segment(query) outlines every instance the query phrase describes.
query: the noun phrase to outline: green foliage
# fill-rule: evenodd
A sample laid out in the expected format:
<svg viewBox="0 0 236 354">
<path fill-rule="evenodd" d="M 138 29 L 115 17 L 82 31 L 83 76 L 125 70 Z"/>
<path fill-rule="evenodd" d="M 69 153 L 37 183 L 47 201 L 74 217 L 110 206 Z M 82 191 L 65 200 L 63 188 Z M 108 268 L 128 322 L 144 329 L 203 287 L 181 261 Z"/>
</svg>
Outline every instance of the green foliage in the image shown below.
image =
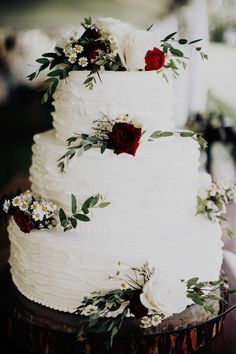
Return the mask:
<svg viewBox="0 0 236 354">
<path fill-rule="evenodd" d="M 159 138 L 165 137 L 176 136 L 180 136 L 186 138 L 186 137 L 190 137 L 199 143 L 199 144 L 202 149 L 206 149 L 207 145 L 207 141 L 202 137 L 200 133 L 196 133 L 191 131 L 184 131 L 176 132 L 178 131 L 173 132 L 167 131 L 162 131 L 158 130 L 158 131 L 153 132 L 149 138 L 148 141 L 152 141 Z"/>
<path fill-rule="evenodd" d="M 77 205 L 77 201 L 75 196 L 73 193 L 71 196 L 71 215 L 68 216 L 62 208 L 60 208 L 59 213 L 59 217 L 62 228 L 63 227 L 64 231 L 68 231 L 72 229 L 77 227 L 77 222 L 80 221 L 84 222 L 88 222 L 91 220 L 90 219 L 87 214 L 89 214 L 91 208 L 102 208 L 106 207 L 110 205 L 110 202 L 106 202 L 101 194 L 98 194 L 94 196 L 92 196 L 85 200 L 85 201 L 80 209 L 78 209 Z"/>
<path fill-rule="evenodd" d="M 165 37 L 161 42 L 162 42 L 161 46 L 163 51 L 166 55 L 167 59 L 169 58 L 164 66 L 164 68 L 169 69 L 171 70 L 175 78 L 179 75 L 178 70 L 179 70 L 179 66 L 184 68 L 185 70 L 187 65 L 187 64 L 185 60 L 189 58 L 184 55 L 184 52 L 177 47 L 174 46 L 174 44 L 177 44 L 177 46 L 188 46 L 193 47 L 196 51 L 200 53 L 201 57 L 203 60 L 208 59 L 208 55 L 201 51 L 202 47 L 197 47 L 193 44 L 195 44 L 201 41 L 203 39 L 198 39 L 190 41 L 184 38 L 176 39 L 175 36 L 178 32 L 173 32 Z M 164 78 L 168 81 L 168 77 L 162 70 L 162 74 Z"/>
</svg>

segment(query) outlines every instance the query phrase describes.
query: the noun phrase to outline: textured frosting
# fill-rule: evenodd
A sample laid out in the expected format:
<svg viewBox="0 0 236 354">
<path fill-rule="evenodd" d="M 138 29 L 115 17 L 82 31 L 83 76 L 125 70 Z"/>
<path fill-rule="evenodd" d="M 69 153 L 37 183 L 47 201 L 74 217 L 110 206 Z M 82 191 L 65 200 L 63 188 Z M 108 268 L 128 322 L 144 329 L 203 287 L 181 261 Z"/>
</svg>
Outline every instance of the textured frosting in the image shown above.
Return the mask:
<svg viewBox="0 0 236 354">
<path fill-rule="evenodd" d="M 145 72 L 105 72 L 101 74 L 102 83 L 98 78 L 93 90 L 86 88 L 83 83 L 89 73 L 86 71 L 81 72 L 75 71 L 70 73 L 70 76 L 65 80 L 60 81 L 59 86 L 54 95 L 55 100 L 53 103 L 55 110 L 52 114 L 57 138 L 64 140 L 76 133 L 90 133 L 94 121 L 101 117 L 101 113 L 107 114 L 110 118 L 114 118 L 120 115 L 128 114 L 133 117 L 141 118 L 142 122 L 145 122 L 145 129 L 152 133 L 154 129 L 169 129 L 173 128 L 173 122 L 170 120 L 173 106 L 175 102 L 175 96 L 170 84 L 168 84 L 162 76 L 153 71 Z"/>
<path fill-rule="evenodd" d="M 222 250 L 221 231 L 219 225 L 201 216 L 194 216 L 196 208 L 196 197 L 198 186 L 198 164 L 199 152 L 197 143 L 190 138 L 171 137 L 141 144 L 135 157 L 125 154 L 115 156 L 111 150 L 102 155 L 95 148 L 89 151 L 68 165 L 66 173 L 62 175 L 57 172 L 56 160 L 66 147 L 56 139 L 54 131 L 36 135 L 33 150 L 33 160 L 31 171 L 32 190 L 47 198 L 52 199 L 69 209 L 71 193 L 77 194 L 81 202 L 90 195 L 99 192 L 104 194 L 111 205 L 105 209 L 95 209 L 90 223 L 79 223 L 78 228 L 65 233 L 59 230 L 41 231 L 33 230 L 31 235 L 23 234 L 12 220 L 9 226 L 11 245 L 10 265 L 14 282 L 21 292 L 30 299 L 55 309 L 73 312 L 80 303 L 84 295 L 100 289 L 110 289 L 118 285 L 114 280 L 109 280 L 108 276 L 114 274 L 118 260 L 134 265 L 139 265 L 147 261 L 163 274 L 170 276 L 187 279 L 197 276 L 204 280 L 218 279 L 222 260 Z"/>
<path fill-rule="evenodd" d="M 134 232 L 128 236 L 118 232 L 114 234 L 97 232 L 83 232 L 77 233 L 70 231 L 66 233 L 46 230 L 40 231 L 34 229 L 30 235 L 23 234 L 12 220 L 9 226 L 9 232 L 11 243 L 11 254 L 10 259 L 11 271 L 14 282 L 23 295 L 34 301 L 58 310 L 72 312 L 79 306 L 83 296 L 98 290 L 108 290 L 120 285 L 117 281 L 109 280 L 109 275 L 115 275 L 117 259 L 132 265 L 139 265 L 147 261 L 163 274 L 185 279 L 198 276 L 203 280 L 209 280 L 218 279 L 222 260 L 221 243 L 221 232 L 218 225 L 199 216 L 187 220 L 177 227 L 170 225 L 171 217 L 167 218 L 165 231 L 158 233 L 150 232 L 140 233 L 134 228 Z M 118 230 L 120 225 L 116 225 Z"/>
<path fill-rule="evenodd" d="M 56 140 L 54 131 L 44 133 L 36 135 L 33 151 L 32 165 L 30 171 L 30 177 L 33 192 L 56 202 L 65 209 L 70 210 L 71 194 L 75 194 L 81 203 L 90 196 L 101 192 L 112 205 L 104 210 L 97 209 L 93 211 L 94 216 L 92 225 L 85 223 L 80 226 L 91 232 L 93 226 L 97 233 L 100 228 L 102 232 L 106 229 L 113 233 L 120 223 L 123 230 L 128 235 L 135 225 L 138 230 L 158 230 L 166 227 L 167 218 L 171 215 L 173 223 L 181 223 L 196 211 L 196 197 L 199 179 L 198 168 L 199 151 L 197 142 L 190 138 L 181 138 L 177 136 L 159 139 L 155 141 L 141 143 L 135 157 L 127 154 L 115 155 L 112 150 L 108 150 L 102 155 L 98 149 L 92 149 L 86 152 L 80 157 L 72 159 L 68 165 L 64 174 L 59 174 L 56 160 L 65 152 L 65 146 Z"/>
<path fill-rule="evenodd" d="M 9 260 L 13 281 L 21 292 L 31 300 L 58 310 L 73 312 L 80 304 L 84 296 L 100 289 L 108 290 L 118 286 L 117 281 L 109 279 L 109 275 L 114 275 L 118 260 L 134 266 L 141 266 L 146 260 L 162 274 L 182 279 L 188 279 L 196 276 L 203 280 L 218 280 L 222 259 L 221 229 L 218 224 L 211 222 L 204 217 L 195 216 L 196 206 L 196 197 L 199 185 L 199 146 L 193 139 L 174 136 L 147 143 L 147 138 L 157 129 L 166 130 L 174 128 L 171 118 L 173 104 L 175 100 L 172 89 L 161 76 L 153 72 L 106 72 L 102 74 L 102 83 L 98 82 L 91 92 L 82 85 L 88 72 L 72 72 L 66 82 L 61 82 L 55 95 L 53 119 L 55 129 L 35 136 L 34 140 L 32 165 L 30 171 L 33 192 L 47 199 L 55 201 L 69 212 L 72 192 L 78 197 L 78 205 L 93 194 L 102 193 L 112 205 L 103 209 L 93 209 L 90 223 L 79 222 L 77 229 L 64 233 L 59 226 L 52 230 L 33 230 L 29 235 L 22 233 L 12 219 L 9 225 L 9 235 L 11 242 L 11 255 Z M 116 155 L 109 149 L 103 155 L 95 148 L 88 151 L 78 158 L 72 159 L 63 175 L 58 172 L 57 160 L 66 150 L 65 139 L 76 133 L 90 133 L 93 121 L 99 118 L 101 111 L 112 118 L 128 113 L 132 117 L 140 120 L 146 133 L 143 137 L 135 157 L 127 154 Z"/>
</svg>

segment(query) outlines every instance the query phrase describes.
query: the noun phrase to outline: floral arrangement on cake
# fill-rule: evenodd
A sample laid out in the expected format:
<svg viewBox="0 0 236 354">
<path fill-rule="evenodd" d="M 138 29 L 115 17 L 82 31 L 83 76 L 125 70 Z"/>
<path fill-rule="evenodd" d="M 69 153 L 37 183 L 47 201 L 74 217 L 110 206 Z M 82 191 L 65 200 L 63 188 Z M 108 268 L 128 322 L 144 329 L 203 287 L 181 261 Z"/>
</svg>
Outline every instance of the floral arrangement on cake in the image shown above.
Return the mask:
<svg viewBox="0 0 236 354">
<path fill-rule="evenodd" d="M 91 128 L 95 133 L 91 135 L 81 133 L 67 139 L 68 148 L 66 153 L 58 159 L 58 167 L 62 173 L 64 171 L 66 162 L 72 159 L 75 155 L 80 156 L 83 152 L 97 146 L 103 154 L 106 149 L 111 149 L 116 154 L 126 153 L 135 156 L 138 147 L 140 143 L 140 140 L 145 131 L 142 131 L 141 123 L 135 119 L 130 119 L 128 114 L 111 119 L 103 113 L 101 119 L 96 120 L 93 122 L 95 126 Z"/>
<path fill-rule="evenodd" d="M 61 226 L 65 232 L 77 227 L 77 221 L 87 222 L 90 221 L 89 213 L 91 208 L 104 208 L 110 205 L 110 202 L 107 202 L 101 194 L 97 194 L 86 199 L 80 208 L 77 207 L 77 201 L 75 195 L 71 194 L 71 215 L 67 215 L 63 208 L 58 209 L 58 206 L 54 202 L 46 200 L 40 197 L 35 197 L 29 189 L 22 193 L 4 195 L 0 200 L 0 216 L 12 216 L 22 232 L 26 233 L 30 233 L 32 229 L 36 229 L 41 230 L 46 229 L 50 229 L 57 226 L 57 220 L 59 216 Z"/>
<path fill-rule="evenodd" d="M 227 220 L 225 216 L 227 212 L 227 205 L 230 203 L 236 203 L 236 186 L 233 184 L 222 183 L 213 181 L 210 175 L 206 173 L 201 174 L 200 182 L 201 184 L 197 198 L 197 210 L 196 214 L 202 214 L 206 216 L 209 220 L 220 223 Z M 224 228 L 224 232 L 228 237 L 232 237 L 232 232 L 229 228 Z"/>
<path fill-rule="evenodd" d="M 57 209 L 57 205 L 54 203 L 41 198 L 36 198 L 29 189 L 24 192 L 16 195 L 9 195 L 5 200 L 5 197 L 3 198 L 2 209 L 6 215 L 11 215 L 22 232 L 26 233 L 30 233 L 31 229 L 49 229 L 56 226 L 56 221 L 55 217 Z"/>
<path fill-rule="evenodd" d="M 67 139 L 67 151 L 57 161 L 60 172 L 64 172 L 66 164 L 76 155 L 81 156 L 83 152 L 87 151 L 94 147 L 99 148 L 102 154 L 107 149 L 113 150 L 114 154 L 118 155 L 124 153 L 126 153 L 135 156 L 137 150 L 140 144 L 141 138 L 147 132 L 142 130 L 142 124 L 135 118 L 130 118 L 128 114 L 123 115 L 115 118 L 110 118 L 103 113 L 101 118 L 94 121 L 94 127 L 90 128 L 95 132 L 91 135 L 83 133 L 81 134 L 77 134 Z M 207 147 L 207 143 L 205 139 L 202 138 L 201 134 L 189 131 L 177 131 L 173 132 L 169 131 L 161 131 L 159 130 L 152 133 L 148 140 L 150 143 L 156 139 L 165 137 L 178 136 L 185 138 L 192 138 L 199 143 L 200 147 L 204 149 Z"/>
<path fill-rule="evenodd" d="M 128 24 L 112 18 L 102 18 L 93 23 L 90 16 L 81 24 L 83 28 L 83 33 L 74 33 L 67 38 L 58 43 L 53 52 L 41 54 L 43 56 L 35 61 L 42 65 L 34 72 L 28 76 L 29 80 L 34 80 L 44 69 L 49 69 L 45 83 L 43 102 L 47 101 L 49 96 L 53 95 L 60 80 L 65 79 L 71 71 L 79 71 L 88 70 L 89 72 L 83 84 L 91 90 L 97 79 L 101 80 L 101 75 L 102 71 L 106 70 L 110 71 L 139 70 L 162 72 L 164 77 L 168 82 L 168 78 L 165 72 L 171 70 L 175 77 L 178 75 L 179 66 L 186 67 L 186 59 L 188 59 L 180 48 L 186 45 L 192 47 L 201 54 L 202 59 L 208 59 L 207 54 L 203 53 L 201 47 L 194 45 L 202 39 L 198 39 L 189 41 L 185 38 L 175 39 L 177 32 L 174 32 L 166 36 L 158 45 L 154 35 L 150 30 L 152 26 L 145 30 L 139 30 Z"/>
<path fill-rule="evenodd" d="M 222 299 L 219 291 L 224 282 L 222 279 L 215 281 L 199 281 L 198 277 L 187 280 L 175 279 L 164 276 L 160 274 L 146 263 L 140 267 L 134 267 L 124 264 L 119 261 L 117 270 L 115 275 L 109 278 L 117 280 L 118 285 L 116 289 L 105 292 L 102 291 L 93 293 L 89 296 L 84 297 L 81 306 L 79 306 L 76 312 L 80 317 L 80 326 L 77 334 L 80 339 L 94 333 L 102 333 L 106 334 L 106 344 L 109 349 L 112 345 L 114 337 L 119 331 L 125 318 L 130 317 L 136 317 L 140 327 L 144 329 L 158 326 L 164 319 L 169 317 L 175 313 L 180 313 L 184 311 L 189 304 L 195 303 L 203 307 L 207 311 L 214 314 L 214 309 L 209 304 L 209 300 L 218 300 Z M 121 267 L 123 265 L 129 268 L 127 273 L 122 274 Z M 234 288 L 229 291 L 234 292 Z"/>
</svg>

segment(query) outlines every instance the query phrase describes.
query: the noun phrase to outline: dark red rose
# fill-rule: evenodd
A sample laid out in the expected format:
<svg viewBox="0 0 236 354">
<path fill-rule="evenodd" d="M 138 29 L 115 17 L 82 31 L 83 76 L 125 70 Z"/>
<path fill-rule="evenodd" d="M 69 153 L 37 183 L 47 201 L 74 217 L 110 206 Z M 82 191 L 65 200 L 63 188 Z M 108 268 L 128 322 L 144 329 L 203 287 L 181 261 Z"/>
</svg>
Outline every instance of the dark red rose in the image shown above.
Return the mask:
<svg viewBox="0 0 236 354">
<path fill-rule="evenodd" d="M 139 145 L 140 137 L 141 137 L 142 129 L 141 128 L 137 128 L 132 124 L 124 122 L 118 122 L 113 125 L 113 127 L 112 132 L 108 134 L 109 138 L 108 147 L 112 149 L 114 149 L 114 153 L 116 154 L 127 153 L 132 155 L 135 156 L 136 151 Z"/>
<path fill-rule="evenodd" d="M 81 38 L 96 39 L 98 39 L 100 36 L 100 32 L 97 28 L 93 27 L 89 27 L 89 29 L 88 27 L 82 35 Z"/>
<path fill-rule="evenodd" d="M 145 70 L 147 71 L 154 70 L 158 70 L 163 67 L 163 66 L 165 62 L 165 56 L 164 52 L 157 48 L 152 48 L 154 49 L 150 50 L 146 53 L 145 60 L 146 65 L 145 66 Z"/>
<path fill-rule="evenodd" d="M 96 47 L 94 49 L 93 47 L 89 53 L 89 56 L 90 60 L 96 60 L 100 54 L 101 50 L 100 48 Z"/>
<path fill-rule="evenodd" d="M 17 207 L 14 211 L 13 216 L 16 223 L 19 227 L 22 232 L 27 233 L 31 233 L 29 232 L 33 229 L 33 225 L 31 224 L 29 219 L 28 216 Z"/>
<path fill-rule="evenodd" d="M 140 300 L 140 296 L 141 292 L 140 291 L 136 291 L 132 297 L 130 301 L 130 311 L 136 318 L 140 318 L 148 314 L 148 309 L 142 304 Z"/>
</svg>

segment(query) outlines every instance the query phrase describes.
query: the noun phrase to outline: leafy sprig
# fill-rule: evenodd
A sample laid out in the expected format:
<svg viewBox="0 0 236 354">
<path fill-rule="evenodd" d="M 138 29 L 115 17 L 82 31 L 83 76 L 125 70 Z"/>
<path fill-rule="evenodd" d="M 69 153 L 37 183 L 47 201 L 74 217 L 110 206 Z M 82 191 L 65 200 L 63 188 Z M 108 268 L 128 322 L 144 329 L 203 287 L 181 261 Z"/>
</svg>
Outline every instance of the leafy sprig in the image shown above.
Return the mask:
<svg viewBox="0 0 236 354">
<path fill-rule="evenodd" d="M 177 132 L 179 131 L 174 132 L 170 131 L 162 131 L 158 130 L 151 134 L 151 135 L 148 141 L 152 141 L 163 137 L 177 136 L 184 137 L 190 137 L 196 141 L 197 141 L 200 146 L 203 150 L 207 148 L 207 142 L 202 136 L 200 133 L 196 133 L 191 131 L 183 131 Z"/>
<path fill-rule="evenodd" d="M 205 309 L 206 312 L 211 312 L 209 313 L 215 314 L 215 311 L 213 307 L 209 305 L 208 300 L 216 300 L 225 301 L 223 297 L 219 295 L 222 290 L 224 284 L 224 280 L 220 279 L 216 281 L 199 281 L 199 277 L 197 277 L 189 279 L 190 280 L 186 281 L 187 289 L 187 297 L 189 298 L 195 303 L 201 306 Z M 236 291 L 236 289 L 231 288 L 230 291 L 232 293 Z"/>
<path fill-rule="evenodd" d="M 86 199 L 84 203 L 82 204 L 81 208 L 78 208 L 77 203 L 76 197 L 72 193 L 71 198 L 71 215 L 68 216 L 65 211 L 61 208 L 59 211 L 59 217 L 62 228 L 63 227 L 64 231 L 68 231 L 72 229 L 77 227 L 78 220 L 79 221 L 86 222 L 90 222 L 90 217 L 88 215 L 90 211 L 91 208 L 104 208 L 110 205 L 110 202 L 105 201 L 103 196 L 101 194 L 97 194 Z"/>
<path fill-rule="evenodd" d="M 203 39 L 198 39 L 190 41 L 184 38 L 176 39 L 175 36 L 178 32 L 173 32 L 165 37 L 161 42 L 162 42 L 161 46 L 163 51 L 166 55 L 167 59 L 169 59 L 165 65 L 164 66 L 165 69 L 170 69 L 176 78 L 179 74 L 179 67 L 183 67 L 185 70 L 187 65 L 186 59 L 187 60 L 190 58 L 186 56 L 185 55 L 183 51 L 179 49 L 180 46 L 189 46 L 193 48 L 198 52 L 199 52 L 201 57 L 204 61 L 208 59 L 208 55 L 202 51 L 202 47 L 201 47 L 194 45 L 202 40 Z M 168 82 L 168 78 L 166 74 L 162 71 L 163 76 Z M 178 48 L 177 47 L 173 44 L 177 44 Z"/>
</svg>

